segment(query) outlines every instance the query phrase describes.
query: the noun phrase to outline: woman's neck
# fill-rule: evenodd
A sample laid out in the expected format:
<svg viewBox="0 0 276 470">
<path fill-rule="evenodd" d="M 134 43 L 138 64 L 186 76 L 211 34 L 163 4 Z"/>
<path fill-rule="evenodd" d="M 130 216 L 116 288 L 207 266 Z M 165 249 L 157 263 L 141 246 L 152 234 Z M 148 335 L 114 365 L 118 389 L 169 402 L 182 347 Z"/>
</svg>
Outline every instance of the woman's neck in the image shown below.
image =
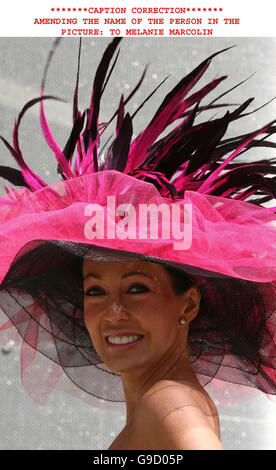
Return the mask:
<svg viewBox="0 0 276 470">
<path fill-rule="evenodd" d="M 124 389 L 126 406 L 126 417 L 127 415 L 126 426 L 130 423 L 141 401 L 156 383 L 162 380 L 171 380 L 193 385 L 198 387 L 200 384 L 190 362 L 188 350 L 187 353 L 183 353 L 180 358 L 173 355 L 157 365 L 146 370 L 137 370 L 122 374 L 122 380 Z"/>
</svg>

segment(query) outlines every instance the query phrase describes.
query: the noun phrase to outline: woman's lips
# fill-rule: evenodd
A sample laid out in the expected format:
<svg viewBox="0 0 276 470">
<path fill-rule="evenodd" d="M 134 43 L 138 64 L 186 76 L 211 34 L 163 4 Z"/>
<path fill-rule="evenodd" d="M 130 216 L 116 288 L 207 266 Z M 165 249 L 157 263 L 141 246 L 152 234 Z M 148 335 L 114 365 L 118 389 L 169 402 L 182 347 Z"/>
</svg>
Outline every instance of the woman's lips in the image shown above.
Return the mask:
<svg viewBox="0 0 276 470">
<path fill-rule="evenodd" d="M 109 329 L 104 332 L 105 339 L 106 338 L 109 336 L 118 337 L 128 336 L 128 337 L 132 336 L 143 335 L 140 333 L 135 331 L 119 329 Z"/>
<path fill-rule="evenodd" d="M 136 346 L 139 343 L 144 339 L 144 336 L 141 337 L 131 342 L 122 344 L 117 344 L 111 343 L 108 341 L 108 337 L 105 338 L 106 343 L 108 346 L 109 347 L 113 349 L 121 349 L 119 350 L 129 349 Z M 128 335 L 130 336 L 136 336 L 134 335 Z M 126 336 L 128 336 L 127 335 L 123 335 Z"/>
</svg>

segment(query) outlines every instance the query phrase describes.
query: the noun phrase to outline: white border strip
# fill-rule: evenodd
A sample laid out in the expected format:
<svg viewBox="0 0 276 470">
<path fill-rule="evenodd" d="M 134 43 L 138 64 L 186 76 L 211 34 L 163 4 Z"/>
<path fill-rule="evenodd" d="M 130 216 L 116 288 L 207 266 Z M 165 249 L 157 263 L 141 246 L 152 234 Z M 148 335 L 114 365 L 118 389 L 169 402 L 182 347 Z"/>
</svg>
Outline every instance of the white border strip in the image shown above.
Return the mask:
<svg viewBox="0 0 276 470">
<path fill-rule="evenodd" d="M 99 37 L 103 36 L 110 37 L 117 35 L 128 37 L 252 37 L 273 37 L 275 33 L 275 25 L 276 9 L 275 2 L 271 0 L 262 0 L 262 2 L 254 2 L 247 0 L 172 0 L 168 1 L 146 0 L 133 1 L 125 0 L 110 1 L 88 0 L 43 0 L 43 2 L 33 1 L 10 0 L 1 4 L 0 29 L 2 37 L 53 37 L 62 36 L 71 37 L 88 36 Z M 202 19 L 201 23 L 186 23 L 190 19 Z M 115 13 L 125 8 L 124 13 Z M 120 22 L 116 24 L 115 20 Z"/>
</svg>

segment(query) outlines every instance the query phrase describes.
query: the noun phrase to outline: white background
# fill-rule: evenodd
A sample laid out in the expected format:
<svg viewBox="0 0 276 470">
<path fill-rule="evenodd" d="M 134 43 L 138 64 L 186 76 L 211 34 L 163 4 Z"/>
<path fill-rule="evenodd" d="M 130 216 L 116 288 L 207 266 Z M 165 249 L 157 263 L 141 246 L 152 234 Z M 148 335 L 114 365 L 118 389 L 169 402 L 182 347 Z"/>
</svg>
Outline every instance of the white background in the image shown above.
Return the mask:
<svg viewBox="0 0 276 470">
<path fill-rule="evenodd" d="M 75 17 L 82 19 L 85 12 L 51 12 L 51 8 L 79 8 L 102 7 L 126 7 L 129 11 L 129 22 L 132 15 L 130 12 L 131 7 L 165 7 L 208 8 L 223 8 L 223 12 L 214 12 L 210 13 L 210 17 L 218 17 L 219 19 L 236 17 L 240 18 L 240 24 L 234 25 L 225 25 L 223 21 L 219 21 L 219 25 L 213 26 L 213 37 L 237 37 L 246 36 L 273 37 L 275 34 L 275 14 L 276 12 L 275 1 L 271 0 L 262 0 L 262 2 L 256 2 L 248 0 L 197 0 L 168 0 L 164 1 L 156 0 L 137 0 L 133 1 L 125 0 L 110 1 L 70 0 L 43 0 L 43 2 L 33 1 L 28 1 L 10 0 L 1 2 L 0 27 L 1 36 L 14 36 L 18 37 L 22 36 L 37 37 L 53 37 L 61 35 L 61 27 L 58 25 L 34 25 L 34 18 L 48 18 Z M 204 18 L 207 13 L 188 12 L 182 17 L 200 15 Z M 103 36 L 110 36 L 109 28 L 104 26 L 99 28 L 103 32 Z M 79 26 L 78 24 L 78 28 L 85 28 L 85 25 Z M 124 36 L 123 27 L 120 35 Z M 86 13 L 85 16 L 93 16 Z"/>
</svg>

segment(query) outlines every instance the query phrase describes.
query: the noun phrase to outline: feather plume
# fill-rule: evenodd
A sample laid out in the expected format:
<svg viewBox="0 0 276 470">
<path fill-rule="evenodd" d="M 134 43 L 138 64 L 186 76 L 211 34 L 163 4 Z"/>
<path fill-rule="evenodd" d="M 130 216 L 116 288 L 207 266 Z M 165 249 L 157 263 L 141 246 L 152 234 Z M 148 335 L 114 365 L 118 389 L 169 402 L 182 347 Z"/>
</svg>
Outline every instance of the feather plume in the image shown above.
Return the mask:
<svg viewBox="0 0 276 470">
<path fill-rule="evenodd" d="M 167 79 L 167 77 L 145 98 L 132 115 L 126 110 L 126 106 L 140 87 L 145 77 L 148 65 L 145 68 L 138 82 L 126 98 L 122 95 L 112 116 L 106 123 L 100 122 L 100 109 L 102 96 L 113 74 L 119 55 L 119 51 L 114 55 L 122 38 L 115 38 L 109 43 L 95 72 L 89 108 L 83 112 L 79 110 L 78 102 L 81 49 L 81 39 L 78 54 L 76 83 L 73 100 L 73 126 L 63 151 L 54 139 L 47 121 L 43 105 L 45 99 L 57 99 L 51 96 L 44 96 L 44 91 L 47 73 L 54 53 L 61 40 L 56 40 L 48 56 L 42 79 L 41 96 L 27 103 L 22 110 L 15 125 L 13 135 L 13 147 L 4 137 L 0 138 L 19 166 L 20 170 L 0 166 L 0 176 L 17 186 L 26 186 L 33 192 L 46 185 L 31 169 L 24 160 L 19 144 L 18 130 L 22 118 L 27 110 L 36 103 L 40 103 L 41 111 L 41 126 L 46 141 L 53 152 L 58 164 L 57 169 L 61 178 L 66 179 L 103 170 L 117 170 L 155 185 L 162 196 L 174 199 L 181 199 L 187 189 L 203 193 L 244 200 L 260 205 L 268 202 L 275 198 L 275 159 L 246 162 L 237 162 L 236 158 L 252 148 L 275 148 L 276 144 L 268 139 L 275 131 L 274 121 L 259 129 L 245 134 L 224 138 L 231 123 L 257 111 L 261 106 L 253 111 L 246 111 L 254 98 L 249 98 L 240 105 L 227 103 L 217 103 L 220 99 L 247 80 L 243 80 L 205 105 L 201 102 L 226 79 L 226 75 L 214 79 L 189 96 L 188 95 L 203 76 L 217 54 L 225 53 L 229 48 L 216 52 L 202 62 L 190 73 L 182 78 L 165 97 L 147 126 L 132 140 L 134 118 L 144 105 Z M 198 121 L 205 111 L 215 110 L 228 108 L 222 117 Z M 104 146 L 100 146 L 100 137 L 105 134 L 116 116 L 115 133 L 107 139 Z M 159 137 L 172 125 L 174 126 L 164 137 Z M 75 167 L 72 160 L 76 149 Z M 99 154 L 104 157 L 99 165 Z M 108 142 L 110 147 L 103 152 Z"/>
</svg>

